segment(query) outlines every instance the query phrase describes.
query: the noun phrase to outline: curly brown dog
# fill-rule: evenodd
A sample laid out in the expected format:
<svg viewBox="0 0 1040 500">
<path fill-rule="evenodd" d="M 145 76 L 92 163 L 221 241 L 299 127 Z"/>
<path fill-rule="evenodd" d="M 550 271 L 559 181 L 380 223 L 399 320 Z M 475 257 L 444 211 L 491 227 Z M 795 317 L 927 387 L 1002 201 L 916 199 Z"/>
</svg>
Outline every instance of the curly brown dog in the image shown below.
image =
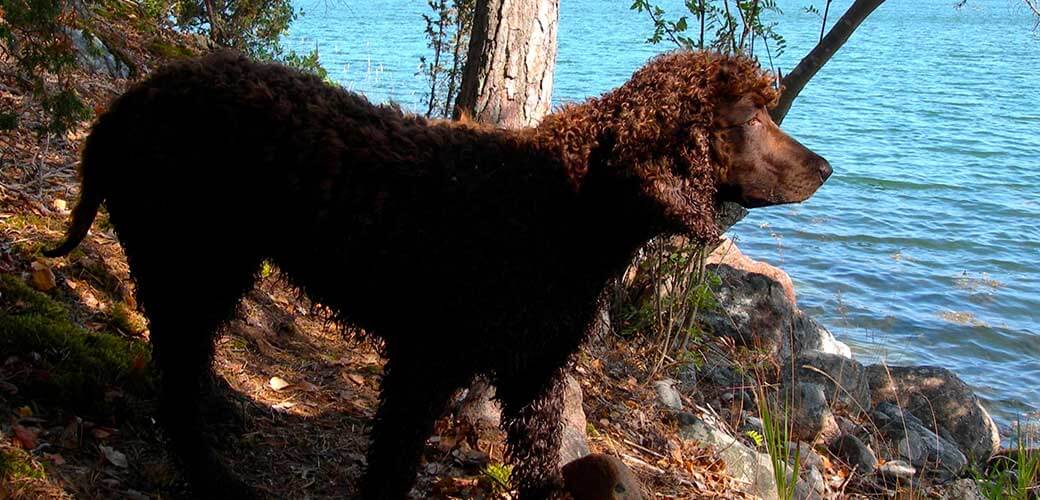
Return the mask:
<svg viewBox="0 0 1040 500">
<path fill-rule="evenodd" d="M 453 392 L 481 373 L 497 384 L 515 485 L 524 499 L 551 496 L 562 486 L 557 460 L 562 373 L 592 324 L 602 289 L 629 263 L 638 248 L 657 234 L 685 233 L 706 241 L 719 237 L 714 218 L 719 202 L 729 199 L 750 207 L 807 200 L 832 172 L 827 162 L 780 131 L 765 110 L 777 98 L 770 76 L 749 60 L 708 53 L 679 52 L 656 57 L 617 90 L 584 103 L 564 107 L 534 128 L 512 131 L 427 120 L 382 106 L 296 70 L 222 53 L 168 66 L 126 92 L 99 118 L 86 142 L 82 164 L 82 191 L 66 241 L 48 255 L 65 255 L 83 239 L 103 201 L 126 253 L 142 307 L 150 320 L 151 336 L 162 380 L 160 416 L 199 496 L 249 496 L 249 489 L 237 483 L 199 439 L 200 379 L 209 369 L 215 331 L 232 315 L 241 296 L 253 286 L 261 261 L 268 258 L 312 299 L 334 310 L 338 319 L 383 340 L 387 360 L 361 494 L 365 498 L 403 498 L 413 485 L 422 447 Z"/>
</svg>

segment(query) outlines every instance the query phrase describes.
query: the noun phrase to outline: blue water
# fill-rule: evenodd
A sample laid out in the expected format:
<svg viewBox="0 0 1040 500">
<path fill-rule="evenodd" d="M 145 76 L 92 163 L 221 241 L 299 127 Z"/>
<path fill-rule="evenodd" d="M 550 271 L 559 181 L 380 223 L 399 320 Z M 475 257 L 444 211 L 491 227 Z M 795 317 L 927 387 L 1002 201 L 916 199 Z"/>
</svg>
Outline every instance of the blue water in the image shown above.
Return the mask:
<svg viewBox="0 0 1040 500">
<path fill-rule="evenodd" d="M 1032 29 L 1032 19 L 1017 0 L 970 0 L 965 9 L 954 9 L 952 0 L 888 0 L 861 27 L 850 41 L 805 89 L 783 125 L 792 135 L 830 160 L 837 172 L 819 193 L 804 205 L 758 209 L 732 231 L 747 254 L 783 267 L 795 281 L 801 307 L 819 319 L 869 361 L 883 359 L 896 364 L 933 364 L 953 369 L 974 386 L 998 421 L 1005 425 L 1040 408 L 1040 148 L 1040 38 Z M 308 13 L 294 25 L 285 44 L 300 51 L 318 47 L 332 78 L 380 103 L 391 99 L 412 110 L 418 110 L 425 82 L 416 75 L 421 55 L 427 54 L 421 17 L 427 3 L 419 0 L 371 0 L 364 2 L 296 0 Z M 670 47 L 644 44 L 652 23 L 621 0 L 562 0 L 554 101 L 579 101 L 617 86 L 651 56 Z M 778 29 L 788 40 L 788 51 L 774 61 L 787 71 L 817 42 L 820 19 L 801 10 L 811 0 L 786 0 Z M 850 1 L 835 1 L 831 8 L 840 14 Z"/>
</svg>

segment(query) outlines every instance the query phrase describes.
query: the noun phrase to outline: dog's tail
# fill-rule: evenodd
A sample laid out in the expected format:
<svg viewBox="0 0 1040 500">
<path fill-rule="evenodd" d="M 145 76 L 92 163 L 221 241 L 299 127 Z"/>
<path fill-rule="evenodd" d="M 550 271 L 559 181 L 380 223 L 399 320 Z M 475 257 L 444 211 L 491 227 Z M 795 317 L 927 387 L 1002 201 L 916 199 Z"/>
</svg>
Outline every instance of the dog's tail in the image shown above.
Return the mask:
<svg viewBox="0 0 1040 500">
<path fill-rule="evenodd" d="M 81 189 L 79 201 L 72 212 L 72 220 L 63 242 L 55 248 L 42 251 L 43 255 L 49 257 L 65 256 L 78 246 L 86 236 L 96 217 L 100 206 L 106 197 L 104 186 L 103 177 L 98 171 L 99 165 L 98 156 L 99 142 L 104 140 L 98 132 L 100 127 L 96 126 L 88 138 L 84 151 L 80 168 L 81 178 Z"/>
</svg>

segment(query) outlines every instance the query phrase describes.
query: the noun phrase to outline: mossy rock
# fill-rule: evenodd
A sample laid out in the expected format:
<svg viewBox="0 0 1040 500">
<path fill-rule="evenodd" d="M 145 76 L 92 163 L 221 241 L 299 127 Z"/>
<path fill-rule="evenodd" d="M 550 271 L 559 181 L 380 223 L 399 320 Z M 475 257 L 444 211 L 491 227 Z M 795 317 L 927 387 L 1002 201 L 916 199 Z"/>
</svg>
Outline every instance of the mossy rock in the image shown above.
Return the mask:
<svg viewBox="0 0 1040 500">
<path fill-rule="evenodd" d="M 160 39 L 156 37 L 151 39 L 146 45 L 146 49 L 154 55 L 166 59 L 182 59 L 194 57 L 195 55 L 191 50 L 183 46 L 168 42 Z"/>
<path fill-rule="evenodd" d="M 67 309 L 46 295 L 32 290 L 22 280 L 6 274 L 0 278 L 0 351 L 7 356 L 16 356 L 32 363 L 34 369 L 32 374 L 24 380 L 14 381 L 21 388 L 20 395 L 32 400 L 54 402 L 89 411 L 102 410 L 106 407 L 104 395 L 107 389 L 117 387 L 127 392 L 146 397 L 153 393 L 155 376 L 151 367 L 149 346 L 142 342 L 127 340 L 111 334 L 91 332 L 71 322 Z"/>
</svg>

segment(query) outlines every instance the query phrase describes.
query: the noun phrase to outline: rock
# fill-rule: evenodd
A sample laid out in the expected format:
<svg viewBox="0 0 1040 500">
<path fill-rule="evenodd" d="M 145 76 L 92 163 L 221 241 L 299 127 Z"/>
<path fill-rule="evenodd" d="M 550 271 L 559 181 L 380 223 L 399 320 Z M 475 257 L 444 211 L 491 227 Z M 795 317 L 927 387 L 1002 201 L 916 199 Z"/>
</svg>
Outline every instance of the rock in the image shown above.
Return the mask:
<svg viewBox="0 0 1040 500">
<path fill-rule="evenodd" d="M 497 430 L 501 421 L 501 410 L 497 402 L 493 399 L 495 395 L 495 388 L 489 381 L 482 377 L 478 377 L 472 383 L 457 412 L 456 418 L 465 425 L 480 432 Z"/>
<path fill-rule="evenodd" d="M 946 486 L 939 497 L 940 500 L 984 500 L 984 497 L 975 480 L 971 479 L 960 479 L 951 482 Z"/>
<path fill-rule="evenodd" d="M 603 454 L 594 454 L 568 463 L 564 465 L 561 472 L 563 476 L 565 488 L 575 500 L 638 500 L 644 498 L 643 489 L 637 478 L 625 464 L 615 457 Z"/>
<path fill-rule="evenodd" d="M 670 379 L 665 379 L 652 382 L 658 398 L 658 402 L 670 409 L 677 411 L 682 410 L 682 403 L 679 391 L 675 389 L 676 380 Z"/>
<path fill-rule="evenodd" d="M 590 454 L 586 436 L 587 422 L 583 407 L 583 396 L 580 384 L 569 374 L 564 377 L 564 407 L 561 415 L 562 429 L 561 433 L 560 464 L 565 464 Z M 461 427 L 470 429 L 480 434 L 498 431 L 501 420 L 501 409 L 495 398 L 495 387 L 482 377 L 478 377 L 471 386 L 456 412 L 456 420 Z"/>
<path fill-rule="evenodd" d="M 840 433 L 836 420 L 828 405 L 823 386 L 813 383 L 799 382 L 795 388 L 791 415 L 792 437 L 798 440 L 813 442 L 817 441 L 828 443 L 834 440 Z"/>
<path fill-rule="evenodd" d="M 735 479 L 739 490 L 766 500 L 778 500 L 772 464 L 769 456 L 755 451 L 708 421 L 694 415 L 684 412 L 681 419 L 680 435 L 684 439 L 693 440 L 699 443 L 714 447 L 725 463 L 729 474 Z"/>
<path fill-rule="evenodd" d="M 759 349 L 787 360 L 792 354 L 814 349 L 851 358 L 851 352 L 846 345 L 836 340 L 831 333 L 800 311 L 789 298 L 782 285 L 768 276 L 755 272 L 749 272 L 725 263 L 708 265 L 708 270 L 720 277 L 720 283 L 712 288 L 718 307 L 705 310 L 699 318 L 702 327 L 718 336 L 732 338 L 736 344 L 750 348 Z"/>
<path fill-rule="evenodd" d="M 787 273 L 781 269 L 764 262 L 754 260 L 744 254 L 731 239 L 723 237 L 722 241 L 709 255 L 706 260 L 706 264 L 724 264 L 736 269 L 749 273 L 754 273 L 763 275 L 780 285 L 783 295 L 795 307 L 797 303 L 793 282 Z"/>
<path fill-rule="evenodd" d="M 748 210 L 736 203 L 732 202 L 723 202 L 716 213 L 716 224 L 719 228 L 719 233 L 724 233 L 748 214 Z"/>
<path fill-rule="evenodd" d="M 870 388 L 865 368 L 856 361 L 839 355 L 825 353 L 818 351 L 807 351 L 799 354 L 794 360 L 794 379 L 799 382 L 806 382 L 821 385 L 829 403 L 836 408 L 845 410 L 852 414 L 857 414 L 868 411 L 871 407 Z M 792 372 L 789 366 L 783 370 L 785 386 L 791 383 Z"/>
<path fill-rule="evenodd" d="M 792 331 L 793 352 L 797 353 L 813 351 L 837 355 L 851 360 L 853 356 L 850 347 L 836 338 L 832 333 L 808 315 L 802 313 L 796 315 L 794 327 Z M 789 357 L 788 353 L 782 352 L 780 357 L 785 358 Z"/>
<path fill-rule="evenodd" d="M 899 367 L 880 365 L 871 365 L 865 370 L 869 379 L 871 400 L 875 403 L 891 403 L 905 409 L 920 420 L 927 427 L 957 445 L 961 452 L 971 459 L 972 465 L 981 466 L 999 449 L 1000 437 L 998 428 L 971 388 L 952 372 L 944 368 L 927 366 L 913 367 Z"/>
<path fill-rule="evenodd" d="M 866 474 L 873 473 L 877 467 L 877 461 L 875 453 L 861 440 L 854 435 L 846 434 L 841 436 L 831 444 L 830 449 L 833 454 L 851 468 L 856 469 L 859 473 Z"/>
<path fill-rule="evenodd" d="M 586 436 L 587 424 L 586 416 L 583 409 L 583 395 L 581 387 L 575 378 L 568 374 L 564 380 L 564 406 L 561 418 L 562 424 L 562 438 L 560 452 L 560 463 L 565 464 L 589 455 L 591 452 L 588 445 Z"/>
<path fill-rule="evenodd" d="M 77 61 L 82 68 L 95 73 L 105 73 L 112 77 L 125 79 L 130 77 L 130 68 L 116 57 L 104 43 L 95 37 L 75 28 L 66 28 L 65 31 L 75 48 Z"/>
<path fill-rule="evenodd" d="M 794 499 L 801 500 L 823 500 L 827 491 L 826 484 L 821 473 L 814 467 L 808 467 L 802 477 L 799 478 L 795 485 L 794 492 Z"/>
<path fill-rule="evenodd" d="M 803 470 L 810 468 L 815 468 L 819 470 L 824 469 L 825 466 L 823 458 L 809 443 L 803 442 L 788 442 L 789 455 L 792 459 L 797 452 L 799 456 L 799 461 Z"/>
<path fill-rule="evenodd" d="M 967 459 L 955 444 L 939 436 L 922 424 L 921 420 L 890 403 L 881 403 L 875 409 L 873 416 L 874 422 L 881 434 L 895 443 L 897 453 L 911 464 L 941 481 L 945 481 L 958 476 L 968 465 Z"/>
<path fill-rule="evenodd" d="M 917 470 L 905 461 L 898 460 L 894 460 L 882 464 L 877 470 L 877 474 L 883 478 L 886 482 L 891 483 L 907 484 L 912 482 Z"/>
</svg>

